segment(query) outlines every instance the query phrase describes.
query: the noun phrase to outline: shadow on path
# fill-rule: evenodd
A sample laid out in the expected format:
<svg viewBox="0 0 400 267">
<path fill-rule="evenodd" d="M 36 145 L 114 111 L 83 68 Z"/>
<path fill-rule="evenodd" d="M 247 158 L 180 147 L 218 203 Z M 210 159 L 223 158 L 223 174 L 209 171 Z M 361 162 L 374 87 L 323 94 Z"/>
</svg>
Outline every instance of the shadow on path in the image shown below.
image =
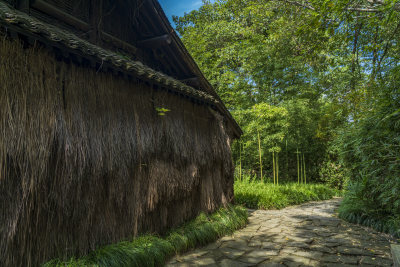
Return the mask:
<svg viewBox="0 0 400 267">
<path fill-rule="evenodd" d="M 173 258 L 167 266 L 221 266 L 225 267 L 258 266 L 352 266 L 393 266 L 390 251 L 390 243 L 395 241 L 387 235 L 382 234 L 368 228 L 348 223 L 336 217 L 335 211 L 339 206 L 341 199 L 336 198 L 331 200 L 318 202 L 312 202 L 279 210 L 249 210 L 249 224 L 243 229 L 236 232 L 231 236 L 224 237 L 212 244 Z"/>
</svg>

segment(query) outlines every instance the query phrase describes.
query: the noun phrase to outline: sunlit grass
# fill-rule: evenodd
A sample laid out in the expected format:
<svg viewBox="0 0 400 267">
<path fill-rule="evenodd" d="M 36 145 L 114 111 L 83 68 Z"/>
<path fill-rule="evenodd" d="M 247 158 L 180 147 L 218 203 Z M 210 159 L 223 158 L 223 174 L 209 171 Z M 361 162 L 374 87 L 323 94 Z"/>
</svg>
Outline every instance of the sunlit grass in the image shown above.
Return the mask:
<svg viewBox="0 0 400 267">
<path fill-rule="evenodd" d="M 307 184 L 289 183 L 277 185 L 270 183 L 266 183 L 247 177 L 242 180 L 236 180 L 234 185 L 235 201 L 238 204 L 242 204 L 249 208 L 258 209 L 280 209 L 292 205 L 300 204 L 309 201 L 325 200 L 330 199 L 340 194 L 340 192 L 327 186 L 320 184 Z"/>
</svg>

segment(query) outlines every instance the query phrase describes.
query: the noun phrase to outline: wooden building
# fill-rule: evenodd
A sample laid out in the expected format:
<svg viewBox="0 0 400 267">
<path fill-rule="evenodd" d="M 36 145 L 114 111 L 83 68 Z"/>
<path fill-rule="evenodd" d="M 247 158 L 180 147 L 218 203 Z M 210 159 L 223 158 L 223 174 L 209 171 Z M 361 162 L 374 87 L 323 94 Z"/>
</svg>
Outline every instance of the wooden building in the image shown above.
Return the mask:
<svg viewBox="0 0 400 267">
<path fill-rule="evenodd" d="M 241 130 L 201 72 L 170 25 L 158 2 L 153 0 L 0 0 L 0 266 L 34 266 L 56 257 L 66 258 L 83 255 L 100 246 L 120 241 L 144 232 L 162 232 L 196 216 L 201 211 L 210 212 L 233 199 L 233 168 L 230 146 L 233 139 L 240 137 Z"/>
</svg>

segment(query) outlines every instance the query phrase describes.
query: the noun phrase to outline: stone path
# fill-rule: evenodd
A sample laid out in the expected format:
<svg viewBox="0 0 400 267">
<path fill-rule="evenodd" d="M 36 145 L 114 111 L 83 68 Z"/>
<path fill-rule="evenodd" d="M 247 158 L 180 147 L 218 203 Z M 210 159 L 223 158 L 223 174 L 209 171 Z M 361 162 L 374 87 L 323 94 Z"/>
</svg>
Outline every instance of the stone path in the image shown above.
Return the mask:
<svg viewBox="0 0 400 267">
<path fill-rule="evenodd" d="M 336 198 L 331 200 L 319 202 L 313 202 L 280 210 L 249 210 L 249 223 L 247 227 L 236 232 L 231 236 L 224 237 L 216 242 L 205 247 L 194 250 L 186 254 L 175 257 L 167 265 L 168 267 L 185 266 L 218 266 L 225 267 L 258 266 L 262 267 L 295 266 L 392 266 L 390 247 L 390 242 L 394 242 L 390 237 L 367 228 L 345 222 L 336 217 L 335 210 L 339 207 L 340 199 Z"/>
</svg>

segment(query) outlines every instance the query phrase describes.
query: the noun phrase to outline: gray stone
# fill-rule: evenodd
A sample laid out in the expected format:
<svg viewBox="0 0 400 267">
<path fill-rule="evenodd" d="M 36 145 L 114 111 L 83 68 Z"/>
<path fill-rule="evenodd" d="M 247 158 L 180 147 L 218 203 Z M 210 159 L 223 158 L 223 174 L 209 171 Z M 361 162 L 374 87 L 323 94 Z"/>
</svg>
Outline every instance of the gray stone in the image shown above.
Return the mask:
<svg viewBox="0 0 400 267">
<path fill-rule="evenodd" d="M 203 248 L 202 249 L 198 249 L 193 251 L 190 253 L 190 257 L 200 257 L 210 252 L 210 250 Z"/>
<path fill-rule="evenodd" d="M 285 256 L 291 254 L 292 254 L 297 251 L 297 248 L 291 247 L 286 247 L 280 250 L 280 254 L 281 256 Z"/>
<path fill-rule="evenodd" d="M 263 262 L 263 263 L 256 265 L 259 267 L 284 267 L 287 266 L 283 264 L 278 262 Z"/>
<path fill-rule="evenodd" d="M 198 257 L 197 256 L 192 254 L 193 253 L 189 253 L 189 254 L 181 256 L 178 256 L 177 258 L 177 262 L 189 262 L 194 260 Z"/>
<path fill-rule="evenodd" d="M 327 267 L 354 267 L 354 265 L 345 264 L 341 263 L 337 264 L 338 263 L 330 263 L 325 266 Z"/>
<path fill-rule="evenodd" d="M 251 240 L 248 245 L 250 247 L 261 247 L 262 243 L 260 240 Z"/>
<path fill-rule="evenodd" d="M 295 262 L 284 262 L 284 266 L 285 265 L 289 267 L 294 267 L 305 266 L 301 263 Z"/>
<path fill-rule="evenodd" d="M 291 247 L 304 248 L 308 248 L 310 247 L 309 244 L 302 242 L 288 242 L 286 245 L 286 246 Z"/>
<path fill-rule="evenodd" d="M 209 251 L 216 249 L 220 247 L 221 243 L 219 242 L 214 242 L 216 243 L 212 243 L 202 248 L 205 250 L 211 250 Z"/>
<path fill-rule="evenodd" d="M 292 255 L 294 256 L 286 257 L 286 260 L 284 262 L 285 265 L 290 266 L 309 266 L 310 264 L 310 259 L 296 256 Z"/>
<path fill-rule="evenodd" d="M 312 238 L 301 237 L 295 236 L 288 236 L 287 238 L 290 240 L 297 242 L 300 242 L 309 244 L 313 242 L 315 240 Z"/>
<path fill-rule="evenodd" d="M 223 237 L 219 240 L 222 242 L 229 241 L 233 241 L 234 239 L 234 237 L 232 236 L 226 236 L 224 237 Z"/>
<path fill-rule="evenodd" d="M 316 232 L 317 235 L 323 237 L 330 237 L 334 235 L 335 235 L 335 233 L 329 232 Z"/>
<path fill-rule="evenodd" d="M 400 266 L 400 245 L 398 244 L 391 244 L 391 248 L 394 264 L 396 267 Z"/>
<path fill-rule="evenodd" d="M 207 257 L 203 258 L 199 258 L 194 261 L 194 263 L 198 266 L 219 266 L 215 263 L 217 262 L 212 258 L 210 257 Z"/>
<path fill-rule="evenodd" d="M 191 267 L 195 265 L 193 263 L 183 262 L 174 262 L 176 263 L 171 263 L 166 265 L 166 267 Z"/>
<path fill-rule="evenodd" d="M 273 242 L 262 242 L 262 244 L 261 248 L 263 249 L 276 250 L 280 250 L 282 248 L 282 244 L 277 243 Z"/>
<path fill-rule="evenodd" d="M 211 250 L 209 255 L 208 256 L 212 257 L 216 260 L 218 261 L 219 260 L 223 258 L 226 258 L 225 254 L 220 250 L 222 249 L 214 249 L 216 250 Z"/>
<path fill-rule="evenodd" d="M 220 248 L 219 251 L 226 257 L 230 259 L 234 259 L 239 257 L 246 253 L 245 252 L 244 250 L 239 250 L 227 247 L 223 248 Z"/>
<path fill-rule="evenodd" d="M 359 257 L 355 256 L 340 255 L 339 258 L 340 262 L 347 264 L 356 264 L 354 265 L 358 264 L 358 263 L 360 259 Z"/>
<path fill-rule="evenodd" d="M 308 247 L 310 248 L 309 249 L 314 251 L 318 251 L 326 253 L 334 253 L 335 251 L 329 247 L 324 246 L 320 245 L 312 245 Z"/>
<path fill-rule="evenodd" d="M 268 259 L 272 256 L 274 256 L 278 255 L 278 252 L 276 251 L 272 251 L 264 250 L 256 249 L 258 250 L 254 250 L 243 256 L 239 258 L 240 261 L 248 263 L 257 264 L 262 262 Z"/>
<path fill-rule="evenodd" d="M 355 247 L 348 247 L 340 246 L 336 248 L 339 253 L 351 255 L 374 255 L 371 252 L 366 250 Z"/>
<path fill-rule="evenodd" d="M 241 239 L 236 239 L 238 240 L 228 241 L 223 243 L 220 247 L 221 248 L 230 247 L 228 248 L 233 248 L 241 250 L 245 250 L 249 247 L 248 246 L 246 241 Z"/>
<path fill-rule="evenodd" d="M 293 255 L 306 258 L 313 259 L 320 259 L 322 257 L 323 253 L 316 251 L 294 251 L 296 252 L 292 253 Z"/>
<path fill-rule="evenodd" d="M 219 264 L 219 266 L 224 267 L 246 267 L 251 265 L 242 262 L 236 261 L 229 259 L 223 259 Z"/>
<path fill-rule="evenodd" d="M 239 232 L 234 234 L 234 238 L 235 240 L 238 239 L 245 240 L 243 241 L 247 242 L 253 238 L 253 233 L 248 232 L 244 233 L 246 232 Z"/>
<path fill-rule="evenodd" d="M 366 264 L 378 266 L 392 266 L 393 262 L 392 260 L 385 258 L 379 257 L 363 256 L 360 261 L 361 265 L 366 265 Z"/>
<path fill-rule="evenodd" d="M 333 242 L 329 242 L 322 245 L 325 245 L 323 246 L 330 247 L 337 247 L 341 244 Z"/>
<path fill-rule="evenodd" d="M 319 223 L 320 226 L 330 226 L 335 227 L 339 226 L 340 222 L 340 220 L 321 220 Z"/>
<path fill-rule="evenodd" d="M 338 255 L 324 255 L 321 259 L 322 262 L 333 263 L 339 263 L 340 261 L 340 256 Z"/>
</svg>

